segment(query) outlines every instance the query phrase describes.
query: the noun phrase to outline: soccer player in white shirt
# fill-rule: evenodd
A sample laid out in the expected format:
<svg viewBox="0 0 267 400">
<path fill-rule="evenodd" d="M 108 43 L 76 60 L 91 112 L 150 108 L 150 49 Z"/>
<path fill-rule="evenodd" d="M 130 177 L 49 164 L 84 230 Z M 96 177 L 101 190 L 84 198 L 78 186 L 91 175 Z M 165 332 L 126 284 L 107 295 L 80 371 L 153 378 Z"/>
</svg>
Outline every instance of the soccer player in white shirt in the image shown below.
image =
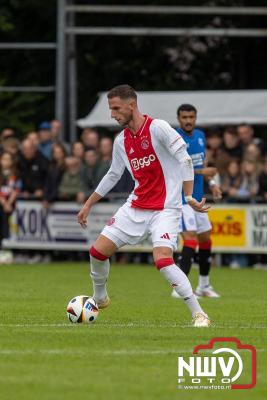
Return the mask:
<svg viewBox="0 0 267 400">
<path fill-rule="evenodd" d="M 186 144 L 180 135 L 164 120 L 154 119 L 142 114 L 138 109 L 136 92 L 128 85 L 119 85 L 109 91 L 107 96 L 111 115 L 124 129 L 115 139 L 113 149 L 112 163 L 109 170 L 82 208 L 78 215 L 78 221 L 84 229 L 87 225 L 87 218 L 92 206 L 108 193 L 119 180 L 126 166 L 135 182 L 135 187 L 125 203 L 107 224 L 90 250 L 91 275 L 94 291 L 93 296 L 100 308 L 105 308 L 111 303 L 107 293 L 106 286 L 110 267 L 109 258 L 121 247 L 127 244 L 138 244 L 150 235 L 153 243 L 153 256 L 156 267 L 183 299 L 191 311 L 194 327 L 206 327 L 210 326 L 210 320 L 200 306 L 193 292 L 188 278 L 174 262 L 173 253 L 177 245 L 178 229 L 182 203 L 181 193 L 183 189 L 188 204 L 195 210 L 201 212 L 207 212 L 209 207 L 205 205 L 205 198 L 199 202 L 192 197 L 194 173 L 191 159 L 186 150 Z"/>
</svg>

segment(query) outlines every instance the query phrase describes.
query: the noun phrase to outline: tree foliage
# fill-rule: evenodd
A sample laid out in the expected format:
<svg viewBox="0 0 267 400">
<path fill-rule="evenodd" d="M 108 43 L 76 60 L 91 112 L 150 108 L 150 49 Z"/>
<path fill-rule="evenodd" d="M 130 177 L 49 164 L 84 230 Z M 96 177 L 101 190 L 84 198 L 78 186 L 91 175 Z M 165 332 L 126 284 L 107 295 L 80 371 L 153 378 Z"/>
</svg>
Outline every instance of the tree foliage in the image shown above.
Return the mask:
<svg viewBox="0 0 267 400">
<path fill-rule="evenodd" d="M 120 83 L 128 82 L 139 90 L 178 90 L 267 88 L 267 76 L 265 72 L 265 66 L 267 62 L 266 39 L 237 39 L 222 37 L 154 37 L 77 36 L 78 96 L 78 116 L 84 116 L 94 104 L 98 93 Z M 0 41 L 56 41 L 56 1 L 28 0 L 0 0 Z M 201 16 L 191 15 L 160 15 L 152 17 L 142 15 L 78 14 L 76 18 L 76 26 L 105 26 L 202 27 L 265 27 L 266 17 L 246 17 L 205 15 Z M 0 78 L 1 85 L 13 86 L 36 85 L 55 85 L 55 55 L 53 51 L 27 50 L 0 50 L 1 63 Z M 50 94 L 14 94 L 0 93 L 0 126 L 11 125 L 22 132 L 30 129 L 40 121 L 54 116 L 54 97 Z M 266 0 L 167 0 L 169 5 L 264 6 Z M 126 4 L 166 5 L 166 1 L 130 0 Z M 114 0 L 101 0 L 101 4 L 115 4 Z M 88 0 L 73 0 L 78 4 L 88 4 Z M 89 3 L 99 4 L 98 0 Z M 125 1 L 120 2 L 125 5 Z"/>
<path fill-rule="evenodd" d="M 0 7 L 0 42 L 38 42 L 55 41 L 56 23 L 56 1 L 50 1 L 44 2 L 40 0 L 1 0 Z M 55 59 L 54 50 L 0 50 L 0 58 L 1 62 L 0 77 L 0 86 L 39 86 L 54 85 L 55 75 Z M 43 119 L 53 117 L 54 101 L 52 94 L 20 93 L 0 92 L 0 128 L 7 126 L 12 126 L 19 133 L 24 133 L 32 129 Z"/>
</svg>

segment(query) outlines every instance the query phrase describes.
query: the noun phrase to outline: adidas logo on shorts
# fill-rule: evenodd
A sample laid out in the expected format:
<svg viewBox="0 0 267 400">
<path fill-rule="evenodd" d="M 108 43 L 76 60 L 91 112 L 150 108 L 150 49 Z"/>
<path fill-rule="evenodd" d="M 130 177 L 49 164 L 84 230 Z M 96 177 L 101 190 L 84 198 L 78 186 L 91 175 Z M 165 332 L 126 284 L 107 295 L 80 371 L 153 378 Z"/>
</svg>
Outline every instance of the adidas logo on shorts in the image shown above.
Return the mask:
<svg viewBox="0 0 267 400">
<path fill-rule="evenodd" d="M 166 233 L 162 235 L 161 238 L 167 239 L 170 240 L 170 237 L 168 233 Z"/>
</svg>

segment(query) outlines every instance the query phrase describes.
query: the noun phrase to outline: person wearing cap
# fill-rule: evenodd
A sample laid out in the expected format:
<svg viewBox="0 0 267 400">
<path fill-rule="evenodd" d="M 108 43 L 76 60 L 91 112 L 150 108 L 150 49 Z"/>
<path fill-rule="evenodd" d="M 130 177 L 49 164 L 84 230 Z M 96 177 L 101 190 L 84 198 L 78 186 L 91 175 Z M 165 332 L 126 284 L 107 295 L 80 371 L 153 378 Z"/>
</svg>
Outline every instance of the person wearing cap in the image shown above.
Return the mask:
<svg viewBox="0 0 267 400">
<path fill-rule="evenodd" d="M 45 158 L 50 161 L 52 158 L 52 149 L 53 143 L 52 136 L 51 125 L 49 122 L 45 121 L 39 125 L 38 130 L 39 138 L 39 142 L 38 149 Z"/>
</svg>

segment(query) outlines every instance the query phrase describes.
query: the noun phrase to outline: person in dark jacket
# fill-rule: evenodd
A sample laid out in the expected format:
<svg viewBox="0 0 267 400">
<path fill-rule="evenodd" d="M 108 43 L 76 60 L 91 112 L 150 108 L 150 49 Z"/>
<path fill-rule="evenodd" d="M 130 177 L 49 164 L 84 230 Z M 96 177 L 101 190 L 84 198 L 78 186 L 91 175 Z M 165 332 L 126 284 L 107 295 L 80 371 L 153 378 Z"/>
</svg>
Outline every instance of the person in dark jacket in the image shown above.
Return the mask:
<svg viewBox="0 0 267 400">
<path fill-rule="evenodd" d="M 52 145 L 53 147 L 52 135 L 51 126 L 49 122 L 45 121 L 39 125 L 38 131 L 39 141 L 38 149 L 46 159 L 50 161 L 52 158 Z"/>
<path fill-rule="evenodd" d="M 240 146 L 240 141 L 236 130 L 235 127 L 233 127 L 229 126 L 224 129 L 223 136 L 223 149 L 227 154 L 230 158 L 234 159 L 241 160 L 242 156 L 242 146 Z"/>
<path fill-rule="evenodd" d="M 84 159 L 84 163 L 81 168 L 81 190 L 78 196 L 78 202 L 83 203 L 88 196 L 93 192 L 95 187 L 97 186 L 101 179 L 98 178 L 99 164 L 99 159 L 98 152 L 94 148 L 90 148 L 85 151 Z"/>
<path fill-rule="evenodd" d="M 22 143 L 21 153 L 19 154 L 18 169 L 22 182 L 22 192 L 19 197 L 26 198 L 37 198 L 39 199 L 43 197 L 44 190 L 44 186 L 47 176 L 48 166 L 48 162 L 37 149 L 33 144 L 31 140 L 25 139 Z"/>
<path fill-rule="evenodd" d="M 44 198 L 43 205 L 47 208 L 51 202 L 57 200 L 58 196 L 58 191 L 65 169 L 65 163 L 66 151 L 64 146 L 59 143 L 54 143 L 52 151 L 52 161 L 49 167 L 49 171 L 47 177 L 44 189 Z"/>
</svg>

